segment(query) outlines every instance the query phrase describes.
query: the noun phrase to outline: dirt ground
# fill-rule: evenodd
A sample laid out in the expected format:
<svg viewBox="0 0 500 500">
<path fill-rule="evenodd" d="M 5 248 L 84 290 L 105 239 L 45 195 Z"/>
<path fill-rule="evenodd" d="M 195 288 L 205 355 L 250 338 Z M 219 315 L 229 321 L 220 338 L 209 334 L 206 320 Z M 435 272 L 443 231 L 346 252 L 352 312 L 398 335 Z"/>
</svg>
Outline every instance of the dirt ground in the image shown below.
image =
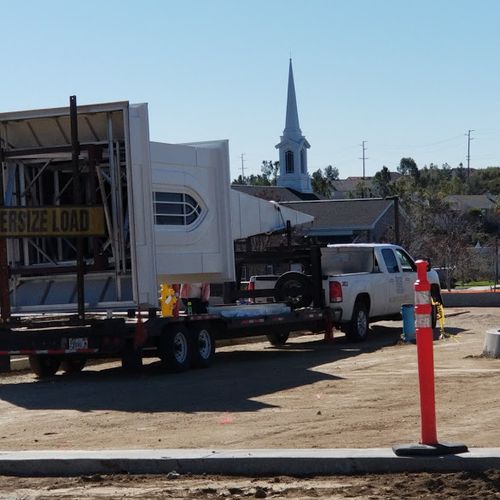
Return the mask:
<svg viewBox="0 0 500 500">
<path fill-rule="evenodd" d="M 84 476 L 76 478 L 0 478 L 0 498 L 25 500 L 58 499 L 163 499 L 191 499 L 210 500 L 214 499 L 279 498 L 307 500 L 371 499 L 411 499 L 432 500 L 450 498 L 465 500 L 484 500 L 500 498 L 500 471 L 489 471 L 480 473 L 463 472 L 452 474 L 411 474 L 321 477 L 300 479 L 288 477 L 258 478 L 253 479 L 236 477 L 221 478 L 212 476 L 198 477 L 183 476 L 177 477 L 173 473 L 169 477 L 147 476 Z"/>
<path fill-rule="evenodd" d="M 61 374 L 46 380 L 38 380 L 29 372 L 16 372 L 0 377 L 0 444 L 2 450 L 65 449 L 220 448 L 351 448 L 389 447 L 395 444 L 417 442 L 420 436 L 419 402 L 416 345 L 400 343 L 401 322 L 382 322 L 373 325 L 369 340 L 361 344 L 348 343 L 339 333 L 333 343 L 325 344 L 320 335 L 295 336 L 280 350 L 260 341 L 217 349 L 215 364 L 209 369 L 176 374 L 163 374 L 157 362 L 151 362 L 140 376 L 122 374 L 118 361 L 88 366 L 82 373 L 70 376 Z M 388 476 L 314 478 L 299 481 L 292 478 L 249 479 L 116 477 L 45 479 L 51 498 L 115 498 L 111 490 L 102 496 L 102 488 L 126 487 L 128 497 L 140 497 L 137 488 L 148 498 L 206 498 L 247 496 L 301 498 L 394 498 L 396 488 L 402 488 L 400 497 L 434 498 L 441 488 L 456 488 L 464 498 L 476 498 L 473 490 L 482 491 L 480 498 L 499 498 L 498 470 L 489 474 L 392 475 Z M 481 357 L 486 330 L 500 327 L 500 309 L 489 308 L 447 309 L 446 338 L 434 342 L 438 436 L 441 441 L 459 441 L 470 447 L 500 447 L 500 360 Z M 15 485 L 23 498 L 44 498 L 40 487 L 29 494 L 29 479 L 0 478 L 0 498 L 18 498 L 1 495 Z M 477 484 L 466 495 L 466 484 Z M 82 488 L 79 494 L 70 488 Z M 227 484 L 234 484 L 233 494 Z"/>
</svg>

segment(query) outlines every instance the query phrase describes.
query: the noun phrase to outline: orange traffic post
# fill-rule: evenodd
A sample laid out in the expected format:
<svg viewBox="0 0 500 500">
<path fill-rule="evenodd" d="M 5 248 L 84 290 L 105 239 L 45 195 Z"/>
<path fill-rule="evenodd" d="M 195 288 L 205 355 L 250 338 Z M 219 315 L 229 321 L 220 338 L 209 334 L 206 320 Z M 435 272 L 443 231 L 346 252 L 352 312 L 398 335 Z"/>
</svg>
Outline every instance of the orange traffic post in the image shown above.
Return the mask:
<svg viewBox="0 0 500 500">
<path fill-rule="evenodd" d="M 435 391 L 433 345 L 432 306 L 429 282 L 427 276 L 428 262 L 420 259 L 416 262 L 417 270 L 417 279 L 414 285 L 415 295 L 415 324 L 417 351 L 420 398 L 421 440 L 418 444 L 397 445 L 392 448 L 397 456 L 431 455 L 455 454 L 467 452 L 468 448 L 464 444 L 458 443 L 439 443 L 437 437 L 435 402 Z"/>
<path fill-rule="evenodd" d="M 427 278 L 427 262 L 421 260 L 417 262 L 417 279 L 414 285 L 415 293 L 415 323 L 420 393 L 421 427 L 421 444 L 433 445 L 437 444 L 436 416 L 435 415 L 435 392 L 433 346 L 432 310 L 432 306 L 430 294 L 430 285 Z"/>
</svg>

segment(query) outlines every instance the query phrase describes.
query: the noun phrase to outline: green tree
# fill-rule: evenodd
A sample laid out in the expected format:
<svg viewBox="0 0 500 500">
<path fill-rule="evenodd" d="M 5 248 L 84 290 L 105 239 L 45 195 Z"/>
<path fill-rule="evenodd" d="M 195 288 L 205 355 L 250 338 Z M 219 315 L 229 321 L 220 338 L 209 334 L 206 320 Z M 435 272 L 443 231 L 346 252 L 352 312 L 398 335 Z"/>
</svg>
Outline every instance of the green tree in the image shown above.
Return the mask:
<svg viewBox="0 0 500 500">
<path fill-rule="evenodd" d="M 269 185 L 277 185 L 277 180 L 279 173 L 279 161 L 263 161 L 261 165 L 261 171 L 263 176 L 269 181 Z"/>
<path fill-rule="evenodd" d="M 373 186 L 375 190 L 376 195 L 381 197 L 385 197 L 390 196 L 393 192 L 391 175 L 389 169 L 384 165 L 381 170 L 376 173 L 373 179 Z"/>
<path fill-rule="evenodd" d="M 339 175 L 338 169 L 329 164 L 324 170 L 320 169 L 314 172 L 311 176 L 311 184 L 313 191 L 317 194 L 326 198 L 330 198 L 334 190 L 334 181 L 338 179 Z"/>
<path fill-rule="evenodd" d="M 399 173 L 400 173 L 404 176 L 408 175 L 416 179 L 418 178 L 418 167 L 415 161 L 409 157 L 401 158 L 400 163 L 397 169 Z"/>
</svg>

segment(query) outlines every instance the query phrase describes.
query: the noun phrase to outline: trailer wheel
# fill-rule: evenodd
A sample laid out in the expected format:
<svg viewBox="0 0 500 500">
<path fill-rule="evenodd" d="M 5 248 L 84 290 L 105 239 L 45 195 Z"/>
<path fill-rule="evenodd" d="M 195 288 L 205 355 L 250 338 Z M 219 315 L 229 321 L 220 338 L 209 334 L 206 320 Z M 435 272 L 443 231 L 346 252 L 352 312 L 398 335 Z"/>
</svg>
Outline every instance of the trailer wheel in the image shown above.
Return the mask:
<svg viewBox="0 0 500 500">
<path fill-rule="evenodd" d="M 84 356 L 75 355 L 73 356 L 69 356 L 65 357 L 62 361 L 61 368 L 66 374 L 73 374 L 82 371 L 86 364 L 87 360 Z"/>
<path fill-rule="evenodd" d="M 122 369 L 128 373 L 139 373 L 142 369 L 142 349 L 136 349 L 132 340 L 126 342 L 126 344 L 122 352 L 121 357 Z"/>
<path fill-rule="evenodd" d="M 32 371 L 36 376 L 40 378 L 49 377 L 55 375 L 59 368 L 61 363 L 61 359 L 59 356 L 55 356 L 38 354 L 29 355 L 29 361 L 30 367 Z"/>
<path fill-rule="evenodd" d="M 172 372 L 181 372 L 190 368 L 191 349 L 192 350 L 190 335 L 185 327 L 181 326 L 175 326 L 175 327 L 163 330 L 159 342 L 159 355 L 166 369 Z"/>
<path fill-rule="evenodd" d="M 362 300 L 358 299 L 355 304 L 352 316 L 350 323 L 346 326 L 345 331 L 346 337 L 353 342 L 360 342 L 366 339 L 369 329 L 368 305 Z"/>
<path fill-rule="evenodd" d="M 194 368 L 206 368 L 210 366 L 213 360 L 215 352 L 215 341 L 208 325 L 204 324 L 197 325 L 195 323 L 190 330 L 191 336 L 191 363 Z"/>
<path fill-rule="evenodd" d="M 285 345 L 289 337 L 289 332 L 287 331 L 282 331 L 284 332 L 280 332 L 266 335 L 266 336 L 268 340 L 273 346 L 277 347 Z"/>
</svg>

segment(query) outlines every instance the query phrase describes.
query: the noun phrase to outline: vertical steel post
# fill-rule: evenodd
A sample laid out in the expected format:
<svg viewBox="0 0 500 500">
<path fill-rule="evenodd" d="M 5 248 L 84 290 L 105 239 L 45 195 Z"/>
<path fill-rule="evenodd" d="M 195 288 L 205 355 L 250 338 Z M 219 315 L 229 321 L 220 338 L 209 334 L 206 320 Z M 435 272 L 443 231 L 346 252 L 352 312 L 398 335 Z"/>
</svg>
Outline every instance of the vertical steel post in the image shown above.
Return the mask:
<svg viewBox="0 0 500 500">
<path fill-rule="evenodd" d="M 9 293 L 9 275 L 7 251 L 7 239 L 2 237 L 0 239 L 0 307 L 1 311 L 0 311 L 2 322 L 10 321 L 11 309 Z M 0 150 L 0 175 L 0 206 L 4 206 L 4 169 L 5 165 L 3 161 L 3 150 Z"/>
<path fill-rule="evenodd" d="M 80 148 L 78 136 L 77 103 L 76 96 L 70 96 L 70 113 L 71 135 L 72 157 L 73 179 L 73 200 L 75 205 L 79 205 L 82 203 L 79 164 L 79 160 Z M 83 236 L 78 236 L 76 241 L 77 245 L 77 290 L 78 312 L 78 318 L 83 320 L 85 315 L 84 298 L 84 271 L 83 248 Z"/>
<path fill-rule="evenodd" d="M 314 307 L 319 308 L 323 308 L 325 304 L 324 303 L 324 294 L 322 284 L 321 250 L 321 249 L 318 245 L 314 245 L 310 247 L 311 267 L 311 272 L 313 284 L 313 303 Z"/>
</svg>

